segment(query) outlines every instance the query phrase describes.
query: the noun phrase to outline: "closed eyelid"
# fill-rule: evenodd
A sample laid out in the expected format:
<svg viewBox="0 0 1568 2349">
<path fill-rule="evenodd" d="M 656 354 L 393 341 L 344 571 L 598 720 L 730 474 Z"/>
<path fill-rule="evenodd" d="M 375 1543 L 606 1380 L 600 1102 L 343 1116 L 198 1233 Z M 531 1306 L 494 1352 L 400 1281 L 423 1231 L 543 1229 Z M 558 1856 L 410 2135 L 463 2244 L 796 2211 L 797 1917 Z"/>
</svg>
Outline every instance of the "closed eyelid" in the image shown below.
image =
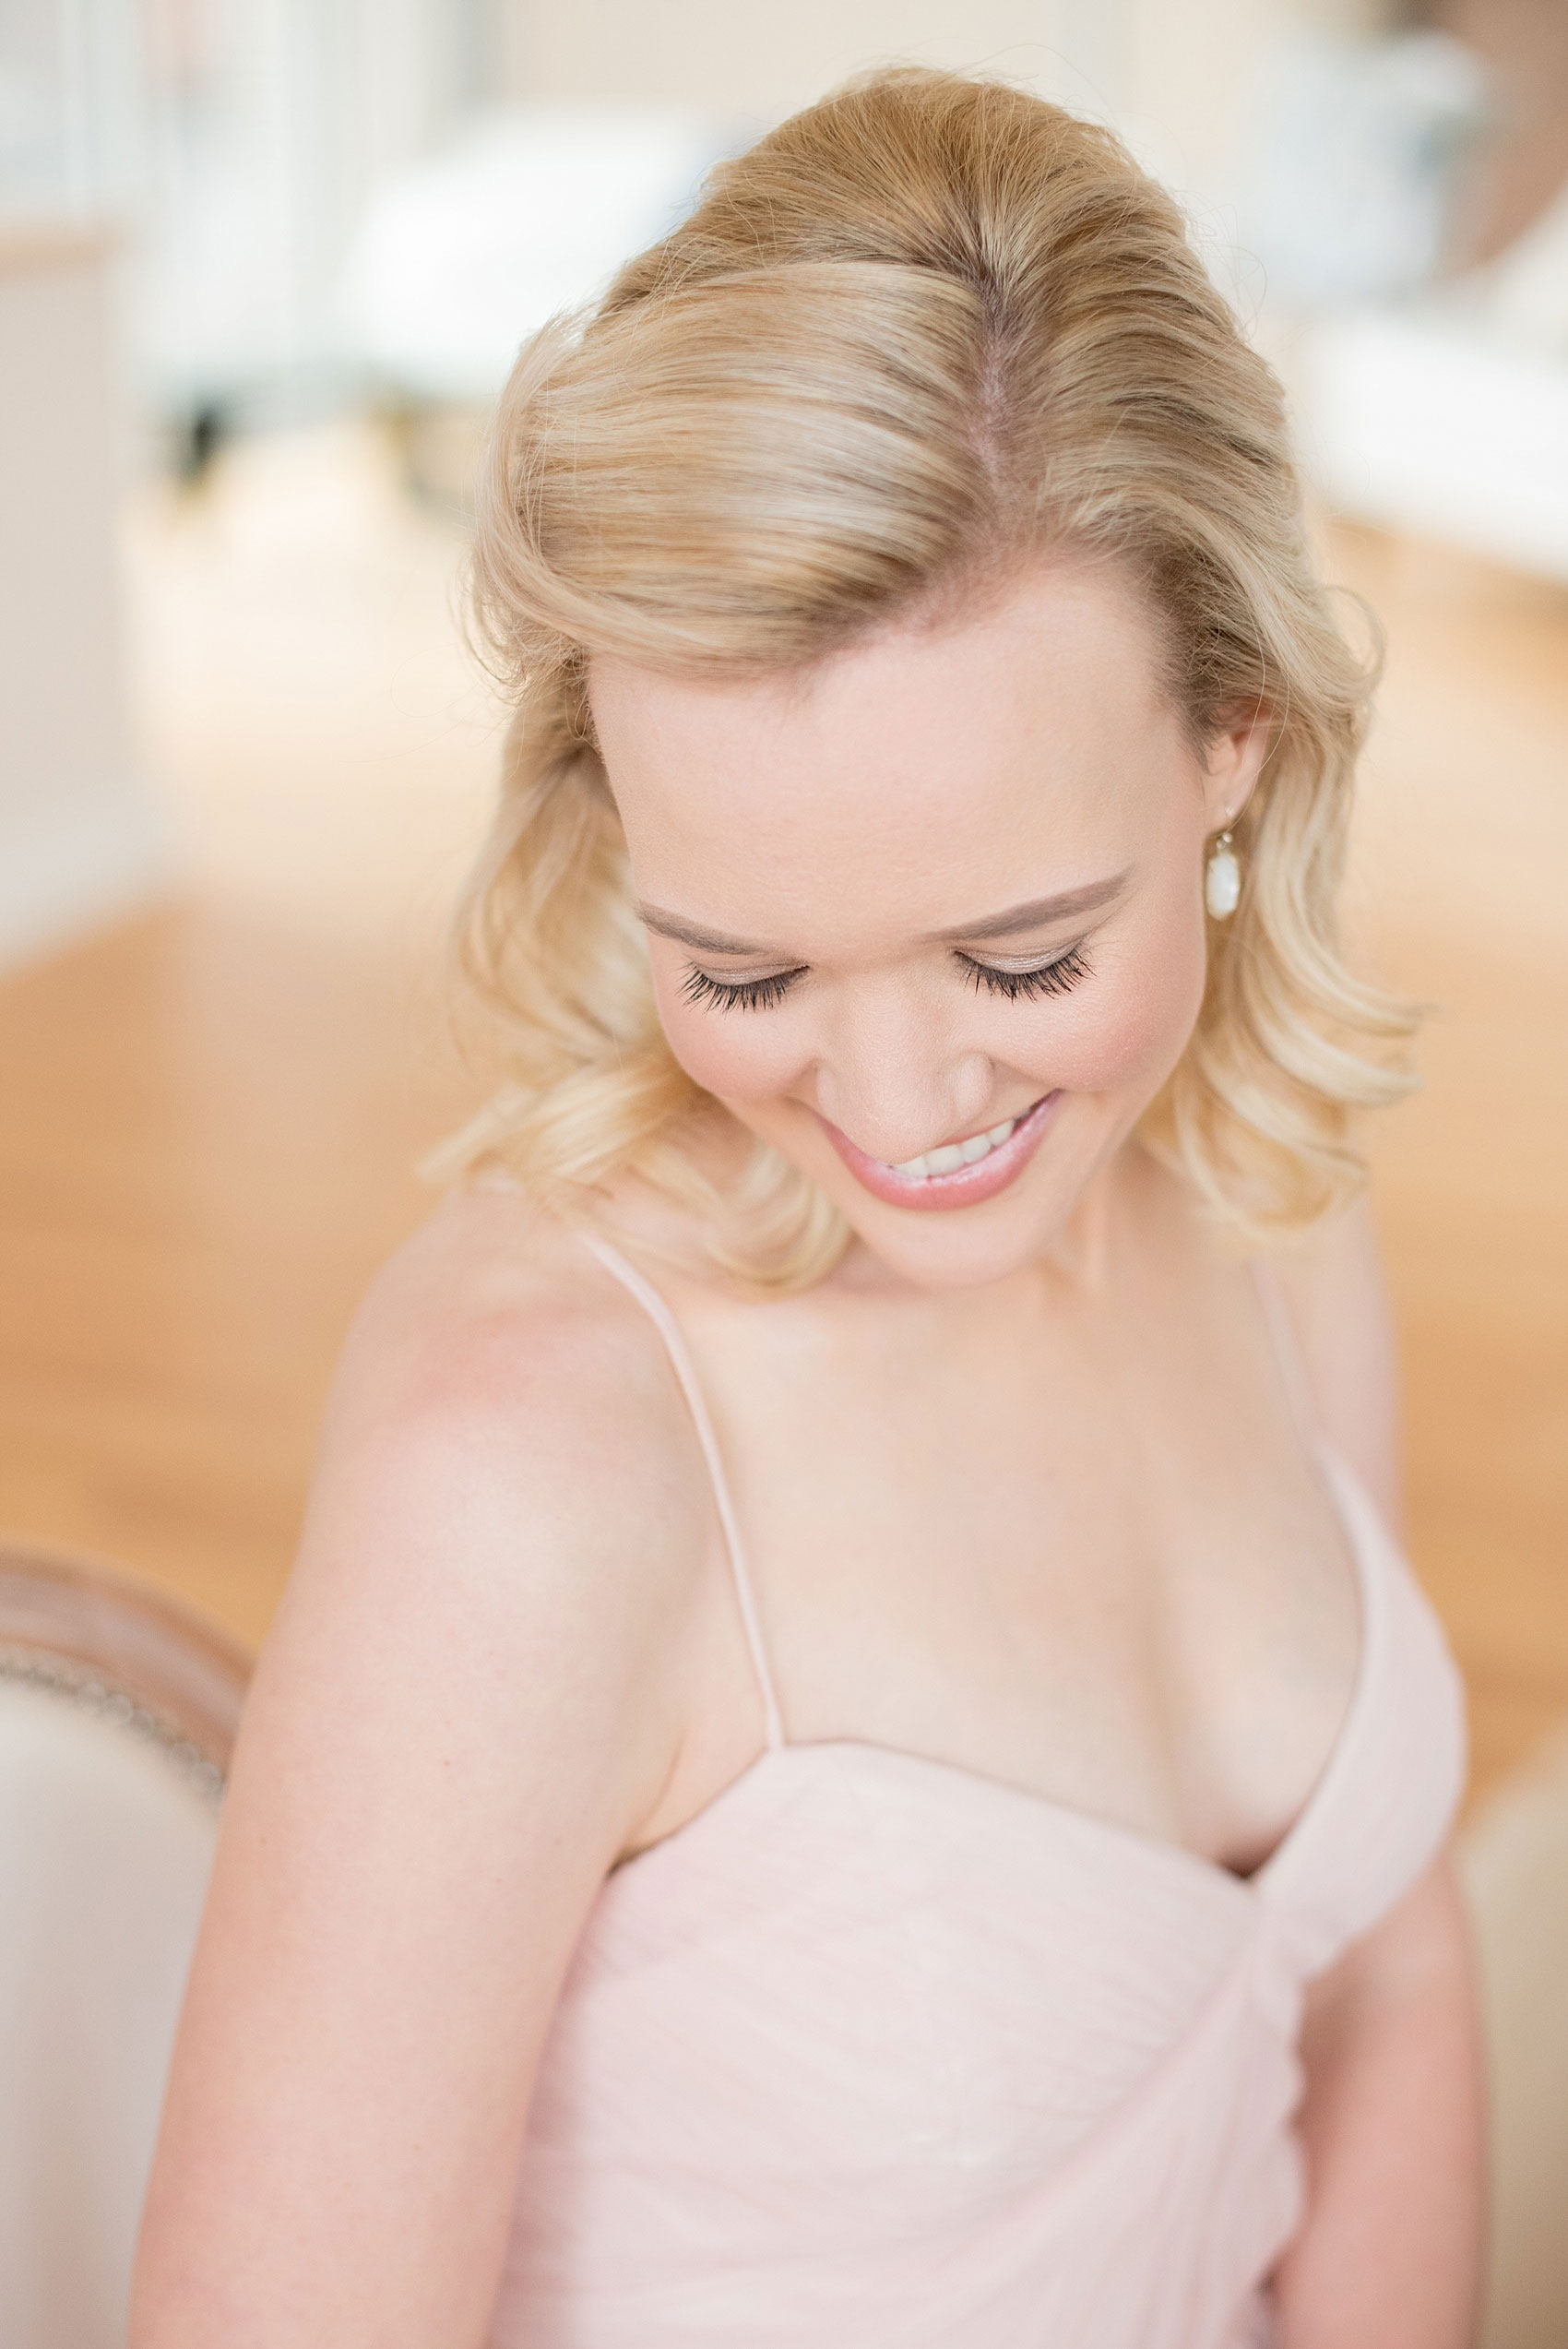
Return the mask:
<svg viewBox="0 0 1568 2349">
<path fill-rule="evenodd" d="M 802 963 L 766 963 L 755 969 L 722 970 L 691 961 L 686 966 L 687 972 L 721 987 L 741 987 L 766 984 L 796 979 L 806 974 L 812 966 Z"/>
<path fill-rule="evenodd" d="M 1012 973 L 1020 973 L 1068 960 L 1079 952 L 1087 940 L 1086 933 L 1071 941 L 1047 948 L 1036 948 L 1029 952 L 970 954 L 961 949 L 956 949 L 959 960 L 967 963 L 979 964 Z"/>
<path fill-rule="evenodd" d="M 681 989 L 690 1000 L 714 1003 L 766 1000 L 777 1002 L 796 981 L 810 975 L 810 964 L 774 965 L 752 972 L 717 972 L 689 961 Z M 1087 942 L 1087 933 L 1048 950 L 1038 948 L 1027 953 L 972 955 L 956 947 L 947 949 L 953 960 L 968 972 L 992 972 L 1006 977 L 1024 977 L 1075 962 Z"/>
<path fill-rule="evenodd" d="M 960 962 L 969 967 L 983 966 L 1014 975 L 1044 969 L 1079 956 L 1098 936 L 1104 924 L 1104 917 L 1086 921 L 1081 919 L 1074 931 L 1063 936 L 1059 927 L 1057 936 L 1024 948 L 1015 944 L 1008 949 L 976 940 L 955 941 L 950 950 Z M 1108 917 L 1116 908 L 1108 904 L 1103 912 Z"/>
<path fill-rule="evenodd" d="M 999 966 L 1025 968 L 1064 956 L 1086 943 L 1097 925 L 1087 924 L 1072 936 L 1009 952 L 997 948 L 970 954 L 962 941 L 942 941 L 944 951 L 964 960 L 985 960 Z M 692 962 L 688 968 L 705 968 L 705 974 L 722 984 L 743 984 L 782 977 L 796 977 L 807 974 L 814 967 L 804 960 L 794 961 L 774 959 L 749 970 L 715 970 Z"/>
<path fill-rule="evenodd" d="M 681 992 L 689 1002 L 714 1009 L 770 1008 L 781 1001 L 801 972 L 800 968 L 742 977 L 724 977 L 708 972 L 691 962 L 681 984 Z"/>
<path fill-rule="evenodd" d="M 1111 907 L 1123 897 L 1134 872 L 1131 866 L 1111 876 L 1057 895 L 1024 902 L 970 924 L 933 933 L 928 943 L 959 947 L 1039 929 Z M 699 953 L 739 958 L 769 954 L 768 947 L 710 930 L 697 923 L 641 901 L 636 911 L 647 929 Z M 807 965 L 786 966 L 802 971 Z"/>
<path fill-rule="evenodd" d="M 1015 1001 L 1022 997 L 1063 996 L 1091 974 L 1082 939 L 1047 959 L 1009 958 L 989 962 L 955 950 L 952 959 L 971 986 Z M 809 966 L 746 979 L 724 979 L 689 963 L 681 991 L 689 1002 L 719 1012 L 774 1009 L 787 997 L 796 980 L 805 975 Z"/>
</svg>

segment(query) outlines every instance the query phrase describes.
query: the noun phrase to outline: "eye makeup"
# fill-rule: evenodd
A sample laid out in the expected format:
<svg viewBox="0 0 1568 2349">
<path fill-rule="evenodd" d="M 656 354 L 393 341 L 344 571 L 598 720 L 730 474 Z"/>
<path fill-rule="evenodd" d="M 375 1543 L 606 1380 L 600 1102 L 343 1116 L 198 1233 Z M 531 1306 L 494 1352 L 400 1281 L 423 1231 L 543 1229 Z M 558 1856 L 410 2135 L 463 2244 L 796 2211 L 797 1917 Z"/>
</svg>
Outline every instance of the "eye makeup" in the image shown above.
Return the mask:
<svg viewBox="0 0 1568 2349">
<path fill-rule="evenodd" d="M 982 989 L 1011 1000 L 1046 995 L 1065 995 L 1089 974 L 1089 966 L 1081 942 L 1045 962 L 1014 968 L 986 963 L 961 953 L 956 957 L 977 992 Z"/>
<path fill-rule="evenodd" d="M 1088 975 L 1090 968 L 1081 942 L 1043 962 L 1016 968 L 990 963 L 960 952 L 954 957 L 972 986 L 1012 1000 L 1066 994 Z M 773 1008 L 804 972 L 804 966 L 754 979 L 724 981 L 694 964 L 689 966 L 681 983 L 682 992 L 690 1001 L 720 1010 Z"/>
<path fill-rule="evenodd" d="M 802 973 L 800 969 L 744 981 L 723 981 L 692 964 L 681 983 L 681 991 L 690 1001 L 723 1010 L 738 1008 L 766 1009 L 777 1005 Z"/>
</svg>

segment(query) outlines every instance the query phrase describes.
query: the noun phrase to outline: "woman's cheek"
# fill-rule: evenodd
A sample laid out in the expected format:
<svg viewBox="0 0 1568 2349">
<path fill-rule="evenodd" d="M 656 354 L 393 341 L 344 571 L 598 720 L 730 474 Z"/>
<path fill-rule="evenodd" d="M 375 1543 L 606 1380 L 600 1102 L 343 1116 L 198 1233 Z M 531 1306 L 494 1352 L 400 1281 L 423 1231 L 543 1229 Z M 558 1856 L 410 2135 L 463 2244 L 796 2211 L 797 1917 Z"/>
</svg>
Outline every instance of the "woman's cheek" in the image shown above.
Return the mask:
<svg viewBox="0 0 1568 2349">
<path fill-rule="evenodd" d="M 1201 1008 L 1206 975 L 1202 927 L 1178 922 L 1165 926 L 1142 952 L 1099 965 L 1078 998 L 1082 1017 L 1057 1020 L 1054 1036 L 1047 1020 L 1039 1047 L 1040 1074 L 1075 1091 L 1111 1092 L 1133 1088 L 1157 1090 L 1179 1060 Z"/>
<path fill-rule="evenodd" d="M 800 1068 L 800 1055 L 790 1050 L 778 1010 L 755 1012 L 742 1008 L 727 1010 L 689 1001 L 678 985 L 660 981 L 656 987 L 658 1006 L 666 1038 L 680 1066 L 695 1083 L 720 1099 L 762 1101 L 787 1091 Z"/>
</svg>

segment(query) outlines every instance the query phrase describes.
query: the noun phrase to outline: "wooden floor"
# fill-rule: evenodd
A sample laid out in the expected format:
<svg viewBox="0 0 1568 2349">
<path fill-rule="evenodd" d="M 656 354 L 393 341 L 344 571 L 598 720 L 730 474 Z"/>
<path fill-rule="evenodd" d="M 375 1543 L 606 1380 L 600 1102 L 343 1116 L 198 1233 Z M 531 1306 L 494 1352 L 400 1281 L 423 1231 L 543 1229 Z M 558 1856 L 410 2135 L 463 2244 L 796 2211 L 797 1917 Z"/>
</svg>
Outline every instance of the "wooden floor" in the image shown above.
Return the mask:
<svg viewBox="0 0 1568 2349">
<path fill-rule="evenodd" d="M 387 452 L 369 435 L 336 431 L 240 450 L 196 503 L 148 492 L 128 527 L 133 667 L 147 763 L 164 794 L 188 876 L 179 899 L 0 984 L 0 1530 L 113 1559 L 194 1604 L 248 1644 L 261 1638 L 290 1564 L 316 1422 L 345 1321 L 372 1270 L 429 1204 L 412 1162 L 461 1115 L 475 1088 L 443 1036 L 438 920 L 481 823 L 497 721 L 450 624 L 457 533 L 399 499 Z M 1384 974 L 1439 1006 L 1426 1048 L 1427 1090 L 1376 1136 L 1378 1194 L 1406 1347 L 1413 1552 L 1453 1633 L 1472 1692 L 1478 1786 L 1492 1783 L 1568 1711 L 1568 597 L 1444 556 L 1342 531 L 1330 542 L 1334 570 L 1376 603 L 1390 637 L 1384 714 L 1370 762 L 1353 894 L 1358 924 Z"/>
<path fill-rule="evenodd" d="M 1388 666 L 1367 768 L 1351 904 L 1371 954 L 1384 973 L 1433 1008 L 1422 1054 L 1423 1092 L 1372 1129 L 1376 1194 L 1399 1314 L 1406 1375 L 1408 1480 L 1414 1557 L 1449 1627 L 1470 1686 L 1477 1793 L 1494 1783 L 1568 1713 L 1568 596 L 1427 550 L 1340 531 L 1330 543 L 1333 573 L 1371 598 L 1387 629 Z"/>
</svg>

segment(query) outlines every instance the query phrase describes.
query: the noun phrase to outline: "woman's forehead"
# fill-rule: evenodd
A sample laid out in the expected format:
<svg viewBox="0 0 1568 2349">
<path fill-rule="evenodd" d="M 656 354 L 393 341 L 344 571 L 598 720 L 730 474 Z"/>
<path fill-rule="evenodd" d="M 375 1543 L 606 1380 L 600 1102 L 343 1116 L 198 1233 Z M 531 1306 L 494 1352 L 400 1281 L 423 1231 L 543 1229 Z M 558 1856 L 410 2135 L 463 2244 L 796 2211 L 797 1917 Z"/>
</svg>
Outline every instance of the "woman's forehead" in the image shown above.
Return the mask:
<svg viewBox="0 0 1568 2349">
<path fill-rule="evenodd" d="M 1128 818 L 1182 748 L 1179 719 L 1163 690 L 1157 639 L 1143 604 L 1112 573 L 1054 563 L 1020 578 L 1007 594 L 950 626 L 888 627 L 802 673 L 742 679 L 692 680 L 608 660 L 593 664 L 589 688 L 607 771 L 636 862 L 749 863 L 834 855 L 917 866 L 933 853 L 969 869 L 1038 852 L 1048 836 L 1083 832 L 1082 854 L 1099 854 L 1108 818 Z M 1081 853 L 1071 837 L 1062 843 L 1070 862 Z"/>
</svg>

